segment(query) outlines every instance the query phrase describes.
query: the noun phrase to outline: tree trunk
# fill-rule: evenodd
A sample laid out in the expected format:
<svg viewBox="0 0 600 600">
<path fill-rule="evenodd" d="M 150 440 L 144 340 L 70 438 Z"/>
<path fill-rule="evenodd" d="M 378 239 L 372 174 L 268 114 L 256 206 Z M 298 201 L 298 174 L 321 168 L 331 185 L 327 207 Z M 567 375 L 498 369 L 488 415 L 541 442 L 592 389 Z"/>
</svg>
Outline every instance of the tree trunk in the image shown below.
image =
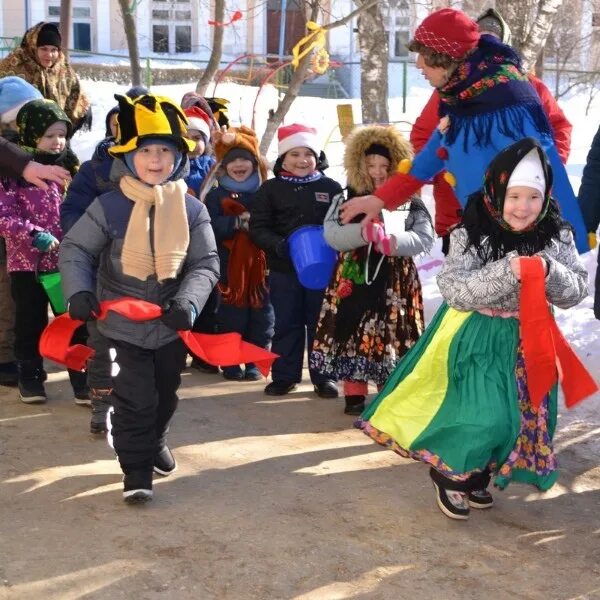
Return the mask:
<svg viewBox="0 0 600 600">
<path fill-rule="evenodd" d="M 137 40 L 136 24 L 135 17 L 130 8 L 130 0 L 118 0 L 122 15 L 124 29 L 126 36 L 129 55 L 130 59 L 131 79 L 132 86 L 138 86 L 142 84 L 142 72 L 140 64 L 139 51 Z"/>
<path fill-rule="evenodd" d="M 564 0 L 496 0 L 496 8 L 502 15 L 508 23 L 512 33 L 512 46 L 522 55 L 523 67 L 529 71 L 535 64 L 538 56 L 545 44 L 552 27 L 553 19 Z"/>
<path fill-rule="evenodd" d="M 214 77 L 219 68 L 222 54 L 222 46 L 224 34 L 224 27 L 221 25 L 214 25 L 212 49 L 208 64 L 201 77 L 196 87 L 196 92 L 204 97 L 208 86 Z M 225 14 L 225 0 L 215 0 L 215 11 L 214 20 L 218 23 L 223 23 Z"/>
<path fill-rule="evenodd" d="M 65 57 L 68 61 L 69 55 L 69 49 L 71 45 L 72 14 L 72 10 L 71 6 L 72 4 L 71 0 L 62 0 L 60 6 L 60 20 L 59 27 L 61 35 L 62 45 L 62 50 Z"/>
<path fill-rule="evenodd" d="M 388 97 L 388 61 L 389 55 L 388 40 L 381 8 L 382 3 L 380 1 L 367 10 L 363 10 L 358 20 L 358 39 L 361 57 L 361 94 L 362 120 L 363 124 L 376 123 L 389 123 L 389 116 L 387 103 Z M 356 0 L 357 7 L 364 3 L 360 0 Z"/>
<path fill-rule="evenodd" d="M 542 50 L 552 28 L 553 19 L 561 5 L 563 0 L 540 0 L 536 18 L 529 32 L 520 49 L 523 61 L 523 65 L 526 70 L 532 68 L 536 61 L 537 56 Z"/>
</svg>

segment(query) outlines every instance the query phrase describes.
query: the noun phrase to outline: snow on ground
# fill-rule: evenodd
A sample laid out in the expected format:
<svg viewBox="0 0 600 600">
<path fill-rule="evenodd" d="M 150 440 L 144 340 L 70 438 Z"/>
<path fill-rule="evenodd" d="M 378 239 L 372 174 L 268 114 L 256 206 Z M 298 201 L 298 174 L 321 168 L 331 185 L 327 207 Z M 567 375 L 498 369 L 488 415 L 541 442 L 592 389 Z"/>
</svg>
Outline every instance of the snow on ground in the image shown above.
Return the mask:
<svg viewBox="0 0 600 600">
<path fill-rule="evenodd" d="M 341 167 L 343 148 L 337 127 L 337 115 L 336 108 L 339 103 L 352 103 L 355 121 L 360 120 L 360 101 L 301 97 L 293 103 L 284 123 L 301 122 L 315 127 L 319 133 L 331 165 L 327 175 L 345 184 L 345 176 Z M 596 379 L 600 383 L 600 321 L 595 319 L 592 312 L 594 275 L 597 262 L 597 249 L 585 255 L 583 259 L 590 274 L 590 296 L 577 307 L 567 310 L 556 309 L 556 318 L 562 331 Z M 241 124 L 251 125 L 254 117 L 254 127 L 260 136 L 264 130 L 269 109 L 277 108 L 277 90 L 269 85 L 259 92 L 258 88 L 231 83 L 221 83 L 215 93 L 211 85 L 209 94 L 230 99 L 229 115 L 232 125 Z M 597 98 L 586 117 L 587 96 L 577 95 L 559 103 L 573 126 L 572 146 L 568 172 L 575 190 L 579 187 L 581 175 L 592 140 L 600 124 L 600 119 L 596 118 L 600 104 Z M 91 157 L 96 144 L 105 134 L 104 114 L 115 104 L 114 93 L 125 93 L 128 88 L 114 83 L 83 80 L 82 86 L 92 99 L 94 115 L 94 126 L 91 132 L 78 132 L 73 141 L 73 147 L 82 161 Z M 423 79 L 422 84 L 410 88 L 407 103 L 407 113 L 402 113 L 402 98 L 393 98 L 389 100 L 390 118 L 403 133 L 408 133 L 412 124 L 430 95 L 431 90 Z M 439 241 L 431 254 L 418 260 L 423 287 L 427 319 L 431 318 L 441 301 L 435 277 L 439 269 L 439 263 L 442 257 Z M 600 439 L 593 427 L 600 427 L 599 406 L 600 393 L 561 417 L 561 428 L 579 427 L 582 423 Z M 153 86 L 152 92 L 170 97 L 179 102 L 184 93 L 194 90 L 194 83 L 177 85 Z M 424 196 L 429 208 L 433 212 L 430 186 L 425 186 Z M 276 144 L 272 143 L 268 158 L 274 160 L 276 156 Z M 596 446 L 600 456 L 600 442 Z"/>
</svg>

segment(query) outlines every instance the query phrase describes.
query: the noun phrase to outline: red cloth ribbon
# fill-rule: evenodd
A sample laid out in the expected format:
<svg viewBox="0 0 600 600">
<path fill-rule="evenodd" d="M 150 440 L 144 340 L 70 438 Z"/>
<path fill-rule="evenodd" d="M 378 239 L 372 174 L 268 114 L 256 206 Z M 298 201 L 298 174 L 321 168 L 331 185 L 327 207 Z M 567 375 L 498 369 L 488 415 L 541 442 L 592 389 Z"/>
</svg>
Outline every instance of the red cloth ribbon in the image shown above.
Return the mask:
<svg viewBox="0 0 600 600">
<path fill-rule="evenodd" d="M 537 410 L 543 399 L 559 379 L 563 391 L 567 408 L 571 408 L 584 399 L 594 393 L 600 388 L 570 346 L 558 328 L 546 299 L 545 286 L 545 271 L 542 258 L 538 256 L 520 258 L 521 286 L 519 316 L 526 374 L 531 404 Z"/>
<path fill-rule="evenodd" d="M 230 366 L 251 363 L 255 363 L 260 372 L 266 377 L 270 370 L 272 364 L 278 355 L 242 340 L 240 333 L 212 334 L 202 334 L 189 331 L 179 331 L 178 334 L 192 353 L 211 365 L 218 366 Z M 46 328 L 42 334 L 39 347 L 42 356 L 75 371 L 83 371 L 88 361 L 94 356 L 94 350 L 82 344 L 71 345 L 71 339 L 76 329 L 81 325 L 82 321 L 74 320 L 66 313 L 55 318 Z M 100 304 L 101 309 L 97 320 L 104 320 L 110 310 L 131 320 L 139 322 L 159 318 L 163 310 L 156 304 L 133 298 L 123 298 L 118 300 L 104 301 Z"/>
<path fill-rule="evenodd" d="M 214 26 L 225 26 L 230 25 L 235 22 L 241 19 L 243 15 L 241 11 L 240 10 L 236 10 L 233 14 L 231 18 L 228 22 L 222 22 L 211 20 L 208 21 L 208 24 Z"/>
</svg>

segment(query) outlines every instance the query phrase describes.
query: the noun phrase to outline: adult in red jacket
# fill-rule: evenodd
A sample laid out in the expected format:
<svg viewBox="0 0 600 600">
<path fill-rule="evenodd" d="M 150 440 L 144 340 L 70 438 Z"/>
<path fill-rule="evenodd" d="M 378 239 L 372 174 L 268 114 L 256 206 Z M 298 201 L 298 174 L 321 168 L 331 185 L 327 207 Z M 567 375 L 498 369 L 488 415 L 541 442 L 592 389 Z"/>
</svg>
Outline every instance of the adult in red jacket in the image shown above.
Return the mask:
<svg viewBox="0 0 600 600">
<path fill-rule="evenodd" d="M 443 172 L 436 175 L 433 180 L 433 192 L 435 204 L 435 228 L 437 235 L 443 238 L 442 251 L 447 254 L 448 236 L 449 230 L 461 220 L 461 207 L 450 184 L 445 180 Z M 555 145 L 562 162 L 566 164 L 570 151 L 572 126 L 547 87 L 541 80 L 529 73 L 529 80 L 539 95 L 543 107 L 552 128 Z M 439 105 L 440 101 L 438 91 L 435 89 L 413 126 L 410 136 L 410 141 L 413 146 L 415 153 L 419 152 L 428 140 L 439 122 Z M 477 19 L 480 32 L 493 35 L 506 44 L 510 43 L 510 31 L 506 23 L 495 9 L 489 9 Z"/>
</svg>

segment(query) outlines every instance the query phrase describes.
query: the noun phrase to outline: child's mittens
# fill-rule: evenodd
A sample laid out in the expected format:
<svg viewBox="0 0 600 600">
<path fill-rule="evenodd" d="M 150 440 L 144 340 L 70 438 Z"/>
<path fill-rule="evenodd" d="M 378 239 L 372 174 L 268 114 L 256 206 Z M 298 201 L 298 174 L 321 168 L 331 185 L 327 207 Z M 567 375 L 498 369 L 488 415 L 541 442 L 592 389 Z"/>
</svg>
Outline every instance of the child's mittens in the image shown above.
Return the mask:
<svg viewBox="0 0 600 600">
<path fill-rule="evenodd" d="M 69 300 L 68 305 L 68 311 L 71 318 L 77 320 L 84 321 L 93 320 L 100 314 L 100 307 L 97 298 L 93 293 L 86 291 L 76 292 Z"/>
<path fill-rule="evenodd" d="M 177 331 L 187 331 L 191 330 L 198 315 L 195 307 L 188 299 L 178 298 L 174 298 L 167 301 L 162 308 L 163 312 L 161 318 L 162 322 L 168 327 Z"/>
<path fill-rule="evenodd" d="M 380 243 L 385 236 L 385 231 L 383 226 L 380 222 L 371 221 L 362 227 L 362 236 L 365 241 L 372 243 L 376 245 Z"/>
<path fill-rule="evenodd" d="M 386 234 L 380 242 L 375 245 L 376 250 L 382 254 L 389 256 L 394 256 L 396 248 L 394 243 L 393 236 Z"/>
<path fill-rule="evenodd" d="M 54 249 L 59 246 L 59 240 L 48 231 L 37 231 L 33 237 L 32 244 L 34 247 L 42 252 L 47 252 Z"/>
<path fill-rule="evenodd" d="M 249 227 L 250 213 L 246 211 L 236 217 L 235 230 L 249 231 Z"/>
</svg>

